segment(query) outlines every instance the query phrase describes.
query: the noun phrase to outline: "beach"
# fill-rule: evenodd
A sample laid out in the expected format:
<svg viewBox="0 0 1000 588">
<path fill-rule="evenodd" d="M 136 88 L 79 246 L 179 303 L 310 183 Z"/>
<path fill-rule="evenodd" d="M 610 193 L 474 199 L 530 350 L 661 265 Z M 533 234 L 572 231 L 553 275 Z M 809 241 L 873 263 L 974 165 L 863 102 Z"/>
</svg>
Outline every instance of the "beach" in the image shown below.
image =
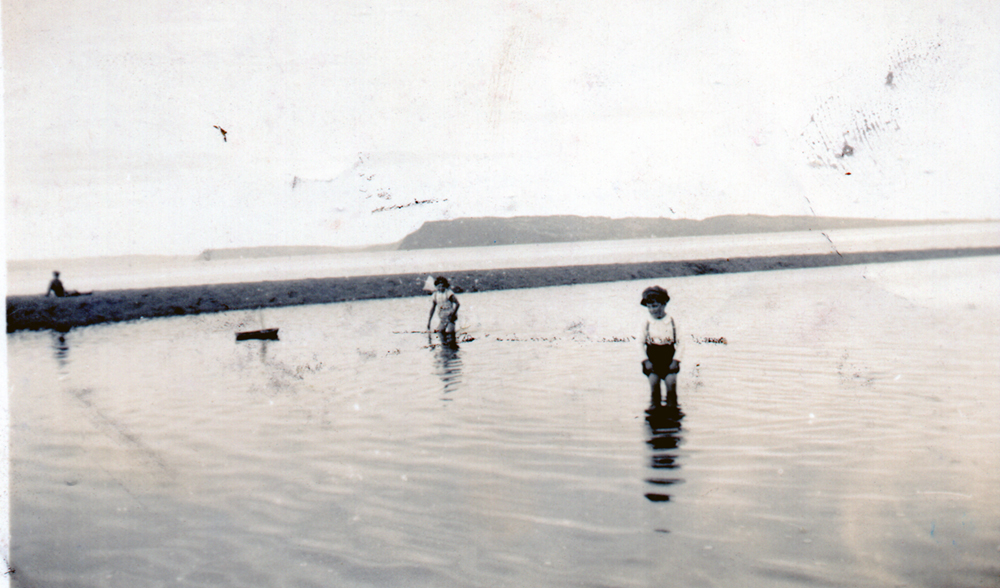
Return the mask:
<svg viewBox="0 0 1000 588">
<path fill-rule="evenodd" d="M 422 296 L 427 275 L 446 274 L 458 291 L 475 292 L 726 273 L 763 271 L 990 255 L 1000 254 L 1000 223 L 973 223 L 967 224 L 800 233 L 488 247 L 415 251 L 394 251 L 301 259 L 233 260 L 230 264 L 194 263 L 155 274 L 155 268 L 143 276 L 133 272 L 91 283 L 77 280 L 67 286 L 92 292 L 83 296 L 59 298 L 24 293 L 27 279 L 9 276 L 7 303 L 7 331 L 50 329 L 61 331 L 94 324 L 226 311 L 387 298 Z M 138 287 L 142 282 L 174 285 Z"/>
</svg>

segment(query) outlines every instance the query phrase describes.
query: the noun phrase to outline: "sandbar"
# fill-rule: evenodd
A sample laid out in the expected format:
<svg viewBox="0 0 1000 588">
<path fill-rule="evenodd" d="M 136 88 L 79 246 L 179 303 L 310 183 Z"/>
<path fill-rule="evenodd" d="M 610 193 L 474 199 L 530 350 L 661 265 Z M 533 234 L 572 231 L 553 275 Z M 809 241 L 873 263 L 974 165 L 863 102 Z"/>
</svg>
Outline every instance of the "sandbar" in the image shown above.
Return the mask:
<svg viewBox="0 0 1000 588">
<path fill-rule="evenodd" d="M 423 296 L 426 271 L 386 275 L 359 275 L 349 276 L 97 291 L 85 296 L 57 298 L 40 295 L 16 295 L 7 297 L 7 331 L 51 329 L 64 332 L 73 328 L 104 323 L 228 311 L 299 305 L 335 303 L 359 300 Z M 457 291 L 468 292 L 543 287 L 727 273 L 794 269 L 978 256 L 1000 255 L 1000 246 L 989 244 L 985 246 L 955 247 L 866 252 L 829 251 L 822 253 L 657 261 L 540 267 L 521 267 L 452 271 L 447 274 Z"/>
</svg>

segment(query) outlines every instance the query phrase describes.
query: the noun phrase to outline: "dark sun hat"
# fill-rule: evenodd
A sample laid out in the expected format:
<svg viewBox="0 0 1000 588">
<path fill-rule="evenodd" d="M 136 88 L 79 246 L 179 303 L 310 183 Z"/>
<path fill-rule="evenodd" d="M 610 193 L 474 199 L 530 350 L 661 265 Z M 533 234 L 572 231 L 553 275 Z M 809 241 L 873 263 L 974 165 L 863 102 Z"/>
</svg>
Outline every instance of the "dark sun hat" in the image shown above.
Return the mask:
<svg viewBox="0 0 1000 588">
<path fill-rule="evenodd" d="M 666 290 L 659 286 L 652 286 L 647 288 L 643 291 L 641 303 L 643 306 L 647 306 L 651 301 L 658 301 L 666 305 L 670 298 Z"/>
</svg>

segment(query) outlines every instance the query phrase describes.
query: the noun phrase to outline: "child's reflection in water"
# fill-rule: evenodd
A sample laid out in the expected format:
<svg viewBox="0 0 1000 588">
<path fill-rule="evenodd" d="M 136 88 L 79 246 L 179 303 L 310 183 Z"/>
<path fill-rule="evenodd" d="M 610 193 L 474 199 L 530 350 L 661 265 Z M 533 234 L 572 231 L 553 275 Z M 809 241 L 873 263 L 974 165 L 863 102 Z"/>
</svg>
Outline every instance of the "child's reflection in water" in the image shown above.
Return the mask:
<svg viewBox="0 0 1000 588">
<path fill-rule="evenodd" d="M 645 481 L 653 487 L 644 495 L 652 502 L 665 502 L 670 500 L 669 486 L 683 482 L 678 476 L 680 466 L 678 449 L 683 439 L 681 422 L 684 415 L 679 406 L 653 408 L 648 411 L 646 420 L 649 427 L 650 435 L 647 443 L 652 450 L 651 459 L 652 476 Z"/>
<path fill-rule="evenodd" d="M 437 374 L 441 379 L 443 386 L 443 394 L 449 394 L 458 389 L 461 383 L 461 374 L 462 362 L 459 350 L 457 345 L 442 345 L 437 348 L 435 360 Z"/>
<path fill-rule="evenodd" d="M 67 366 L 69 362 L 68 356 L 69 354 L 69 346 L 66 338 L 67 332 L 51 331 L 53 337 L 52 346 L 55 358 L 61 373 Z"/>
</svg>

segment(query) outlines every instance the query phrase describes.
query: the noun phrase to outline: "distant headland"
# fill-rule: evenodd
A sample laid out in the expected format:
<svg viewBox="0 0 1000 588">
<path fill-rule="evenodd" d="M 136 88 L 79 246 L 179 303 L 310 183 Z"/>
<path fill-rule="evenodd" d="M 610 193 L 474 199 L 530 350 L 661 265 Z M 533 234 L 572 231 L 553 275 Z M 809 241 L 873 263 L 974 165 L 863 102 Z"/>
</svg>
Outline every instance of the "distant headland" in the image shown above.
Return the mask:
<svg viewBox="0 0 1000 588">
<path fill-rule="evenodd" d="M 568 216 L 479 217 L 427 222 L 399 242 L 398 249 L 405 250 L 450 247 L 466 247 L 584 241 L 593 241 L 745 234 L 799 231 L 887 227 L 933 223 L 928 221 L 890 220 L 805 216 L 730 215 L 710 217 L 702 220 L 632 217 L 624 218 Z"/>
<path fill-rule="evenodd" d="M 804 216 L 728 215 L 711 217 L 701 220 L 633 217 L 621 218 L 558 215 L 552 216 L 476 217 L 425 222 L 420 228 L 394 243 L 355 247 L 307 246 L 289 246 L 206 249 L 199 256 L 203 260 L 308 255 L 321 255 L 367 251 L 409 250 L 587 241 L 595 241 L 786 232 L 888 227 L 976 221 L 885 220 L 856 218 Z"/>
</svg>

